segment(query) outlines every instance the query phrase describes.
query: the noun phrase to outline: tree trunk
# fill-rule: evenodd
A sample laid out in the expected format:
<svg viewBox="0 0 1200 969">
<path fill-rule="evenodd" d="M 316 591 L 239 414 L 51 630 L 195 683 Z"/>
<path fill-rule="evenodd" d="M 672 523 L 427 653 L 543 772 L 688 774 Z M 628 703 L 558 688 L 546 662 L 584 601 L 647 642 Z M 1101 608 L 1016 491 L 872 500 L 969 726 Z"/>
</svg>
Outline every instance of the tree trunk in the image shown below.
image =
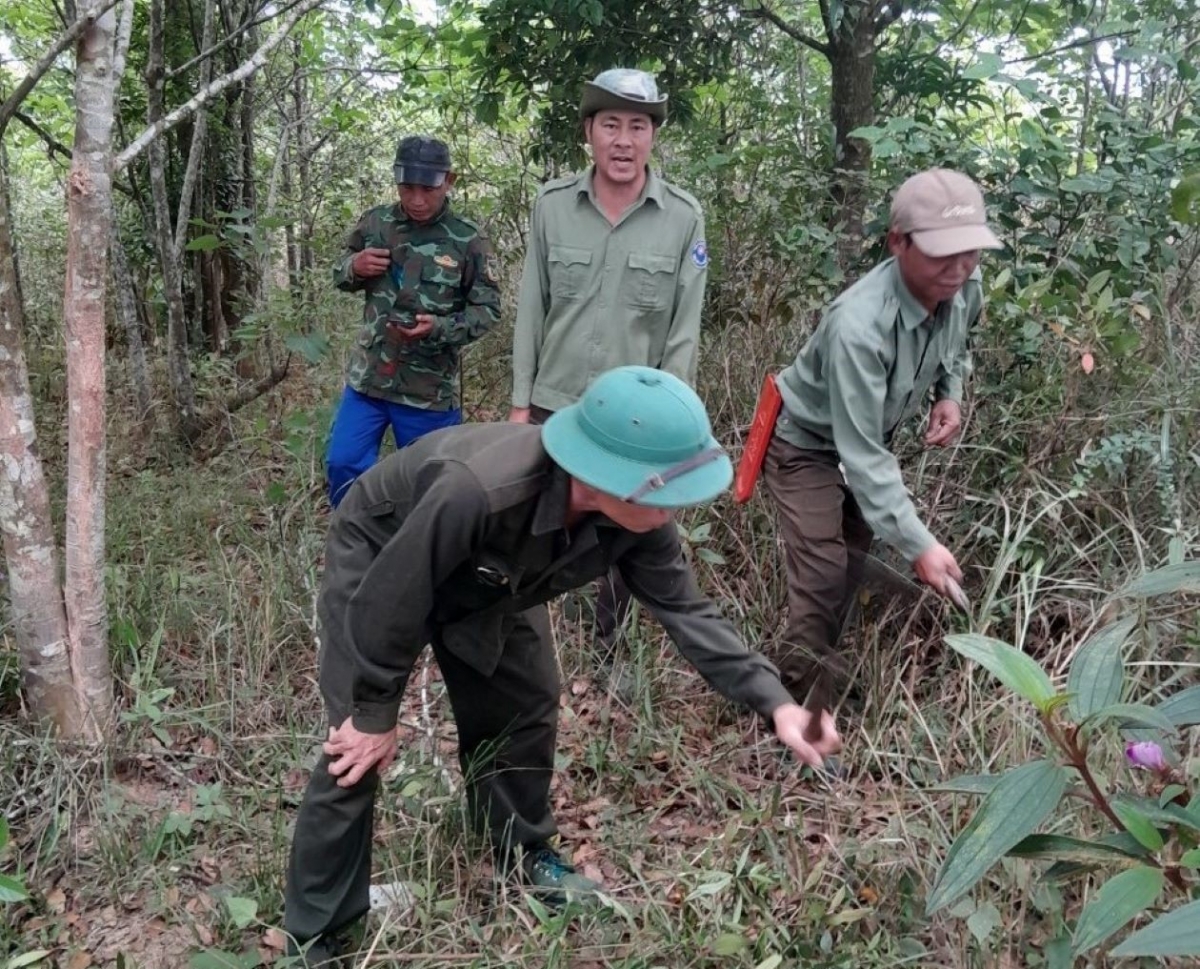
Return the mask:
<svg viewBox="0 0 1200 969">
<path fill-rule="evenodd" d="M 849 136 L 858 127 L 874 124 L 874 103 L 875 51 L 877 31 L 872 4 L 862 4 L 855 8 L 846 7 L 841 23 L 830 35 L 829 56 L 831 67 L 831 115 L 835 137 L 834 178 L 832 192 L 839 211 L 838 259 L 842 269 L 850 270 L 861 254 L 871 160 L 871 146 L 865 140 Z"/>
<path fill-rule="evenodd" d="M 153 403 L 151 382 L 142 333 L 142 327 L 137 310 L 137 298 L 125 253 L 114 219 L 110 236 L 112 273 L 115 289 L 115 300 L 117 312 L 126 341 L 126 351 L 130 378 L 133 388 L 138 422 L 144 422 L 149 418 Z"/>
<path fill-rule="evenodd" d="M 17 291 L 15 253 L 12 242 L 7 170 L 0 155 L 0 447 L 6 467 L 0 478 L 0 528 L 3 534 L 14 635 L 23 677 L 26 700 L 34 717 L 52 722 L 65 735 L 77 735 L 82 720 L 72 686 L 66 616 L 59 577 L 59 556 L 54 537 L 48 488 L 37 448 L 33 404 L 23 344 L 25 328 L 23 305 Z"/>
<path fill-rule="evenodd" d="M 75 90 L 76 122 L 72 167 L 67 186 L 67 263 L 63 311 L 66 327 L 69 410 L 64 593 L 73 686 L 82 717 L 80 732 L 85 739 L 101 741 L 112 726 L 112 682 L 108 651 L 105 588 L 105 312 L 112 202 L 111 177 L 114 80 L 112 73 L 116 17 L 111 11 L 94 20 L 78 43 Z"/>
<path fill-rule="evenodd" d="M 184 441 L 193 441 L 199 434 L 199 423 L 190 366 L 186 313 L 182 292 L 182 271 L 172 228 L 165 173 L 165 140 L 159 136 L 150 143 L 149 169 L 154 212 L 155 238 L 161 266 L 168 318 L 167 332 L 168 371 L 177 428 Z M 152 0 L 150 12 L 150 42 L 146 76 L 148 87 L 149 123 L 152 129 L 162 118 L 164 77 L 162 0 Z"/>
</svg>

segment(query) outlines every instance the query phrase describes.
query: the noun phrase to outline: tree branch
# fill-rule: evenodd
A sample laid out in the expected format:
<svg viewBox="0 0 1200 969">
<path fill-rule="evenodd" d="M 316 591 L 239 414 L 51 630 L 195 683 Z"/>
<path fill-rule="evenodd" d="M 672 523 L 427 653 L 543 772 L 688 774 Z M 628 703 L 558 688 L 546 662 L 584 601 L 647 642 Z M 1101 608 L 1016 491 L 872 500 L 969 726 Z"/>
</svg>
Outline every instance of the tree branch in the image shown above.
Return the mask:
<svg viewBox="0 0 1200 969">
<path fill-rule="evenodd" d="M 831 55 L 829 45 L 816 40 L 783 19 L 778 14 L 764 6 L 756 8 L 745 10 L 746 14 L 762 19 L 767 20 L 794 40 L 820 53 L 827 58 Z"/>
<path fill-rule="evenodd" d="M 15 119 L 21 122 L 42 140 L 51 155 L 58 154 L 63 156 L 68 163 L 72 160 L 72 150 L 56 139 L 52 134 L 42 127 L 32 118 L 20 110 L 16 110 L 13 115 Z"/>
<path fill-rule="evenodd" d="M 60 54 L 75 42 L 96 21 L 119 3 L 121 0 L 104 0 L 98 8 L 77 20 L 61 34 L 0 107 L 0 135 L 2 135 L 12 117 L 20 105 L 40 80 L 50 69 Z"/>
<path fill-rule="evenodd" d="M 252 20 L 248 10 L 246 21 L 230 32 L 215 44 L 208 47 L 187 62 L 166 72 L 165 80 L 170 81 L 185 73 L 198 63 L 211 57 L 250 29 L 271 21 L 286 13 L 302 0 L 290 0 L 290 2 L 281 5 L 272 14 Z"/>
<path fill-rule="evenodd" d="M 1094 44 L 1113 39 L 1129 37 L 1136 35 L 1136 31 L 1131 30 L 1111 33 L 1105 35 L 1085 37 L 1071 42 L 1033 55 L 1006 61 L 1005 65 L 1024 63 L 1038 60 L 1045 57 L 1073 49 Z"/>
<path fill-rule="evenodd" d="M 155 139 L 176 126 L 209 101 L 229 87 L 239 82 L 264 66 L 269 55 L 288 35 L 301 17 L 313 9 L 323 4 L 326 0 L 300 0 L 278 30 L 265 41 L 250 59 L 233 71 L 218 78 L 186 102 L 155 122 L 144 131 L 114 159 L 114 171 L 121 171 L 143 152 Z"/>
</svg>

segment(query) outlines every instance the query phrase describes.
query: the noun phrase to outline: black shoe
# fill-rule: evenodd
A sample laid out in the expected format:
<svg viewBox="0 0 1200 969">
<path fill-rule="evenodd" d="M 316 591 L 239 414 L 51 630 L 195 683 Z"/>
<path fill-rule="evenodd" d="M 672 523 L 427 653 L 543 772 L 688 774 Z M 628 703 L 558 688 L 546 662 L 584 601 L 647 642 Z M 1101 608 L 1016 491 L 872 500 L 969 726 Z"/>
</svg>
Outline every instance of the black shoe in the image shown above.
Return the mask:
<svg viewBox="0 0 1200 969">
<path fill-rule="evenodd" d="M 299 961 L 292 963 L 298 969 L 348 969 L 350 963 L 345 957 L 346 947 L 344 941 L 339 938 L 327 936 L 302 944 L 289 943 L 288 956 Z"/>
<path fill-rule="evenodd" d="M 575 867 L 566 861 L 553 849 L 544 843 L 526 847 L 521 863 L 522 875 L 541 900 L 551 907 L 561 908 L 573 903 L 588 906 L 594 905 L 599 901 L 598 894 L 602 887 L 601 883 L 577 873 Z"/>
</svg>

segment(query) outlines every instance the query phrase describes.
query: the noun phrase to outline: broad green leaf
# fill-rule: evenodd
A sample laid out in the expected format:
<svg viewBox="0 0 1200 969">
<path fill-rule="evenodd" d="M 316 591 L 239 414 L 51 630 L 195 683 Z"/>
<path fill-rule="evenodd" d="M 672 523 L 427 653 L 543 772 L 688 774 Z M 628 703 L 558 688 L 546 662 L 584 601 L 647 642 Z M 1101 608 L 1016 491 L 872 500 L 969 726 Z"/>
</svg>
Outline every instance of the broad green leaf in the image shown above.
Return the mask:
<svg viewBox="0 0 1200 969">
<path fill-rule="evenodd" d="M 1048 834 L 1034 834 L 1023 839 L 1008 852 L 1011 856 L 1025 858 L 1048 858 L 1078 862 L 1119 863 L 1132 863 L 1144 855 L 1144 851 L 1136 842 L 1130 847 L 1123 847 L 1096 841 L 1089 841 L 1067 836 Z"/>
<path fill-rule="evenodd" d="M 236 896 L 225 896 L 224 901 L 232 922 L 239 928 L 245 928 L 255 921 L 257 914 L 257 902 L 253 899 Z"/>
<path fill-rule="evenodd" d="M 1110 805 L 1113 811 L 1129 833 L 1133 835 L 1142 845 L 1152 852 L 1161 850 L 1164 843 L 1161 835 L 1147 816 L 1128 802 L 1114 799 Z"/>
<path fill-rule="evenodd" d="M 1117 703 L 1100 710 L 1095 711 L 1082 721 L 1081 726 L 1090 727 L 1109 720 L 1119 720 L 1126 726 L 1153 727 L 1171 733 L 1175 730 L 1173 722 L 1155 708 L 1143 704 Z"/>
<path fill-rule="evenodd" d="M 1115 875 L 1104 884 L 1080 914 L 1073 937 L 1073 950 L 1078 956 L 1098 946 L 1154 902 L 1161 892 L 1165 879 L 1161 869 L 1142 866 Z"/>
<path fill-rule="evenodd" d="M 7 846 L 9 839 L 9 829 L 7 819 L 2 815 L 0 815 L 0 850 Z"/>
<path fill-rule="evenodd" d="M 1088 639 L 1077 652 L 1072 662 L 1066 688 L 1070 698 L 1070 711 L 1077 721 L 1091 714 L 1120 701 L 1124 674 L 1122 658 L 1123 647 L 1136 622 L 1136 617 L 1131 616 L 1105 626 Z"/>
<path fill-rule="evenodd" d="M 983 944 L 992 933 L 1003 924 L 1003 920 L 996 906 L 988 901 L 978 907 L 966 920 L 968 929 L 979 943 Z"/>
<path fill-rule="evenodd" d="M 1110 953 L 1119 958 L 1133 957 L 1200 956 L 1200 901 L 1195 901 L 1162 916 L 1132 935 Z"/>
<path fill-rule="evenodd" d="M 23 969 L 27 967 L 33 966 L 45 960 L 50 954 L 49 950 L 40 949 L 31 951 L 15 957 L 5 963 L 5 969 Z"/>
<path fill-rule="evenodd" d="M 986 795 L 992 791 L 1003 775 L 963 775 L 932 786 L 928 789 L 932 791 Z"/>
<path fill-rule="evenodd" d="M 1055 691 L 1047 674 L 1033 659 L 1014 647 L 995 639 L 977 634 L 957 634 L 946 637 L 946 643 L 965 657 L 982 665 L 1012 691 L 1032 702 L 1040 708 L 1053 698 Z"/>
<path fill-rule="evenodd" d="M 1158 704 L 1157 710 L 1168 718 L 1176 728 L 1200 725 L 1200 686 L 1192 686 L 1167 698 Z"/>
<path fill-rule="evenodd" d="M 1171 195 L 1171 215 L 1174 220 L 1182 224 L 1189 225 L 1200 224 L 1200 173 L 1192 173 L 1182 179 L 1174 188 Z"/>
<path fill-rule="evenodd" d="M 1150 597 L 1180 592 L 1200 592 L 1200 561 L 1189 561 L 1171 565 L 1143 574 L 1127 584 L 1117 597 Z"/>
<path fill-rule="evenodd" d="M 1182 866 L 1200 870 L 1200 848 L 1194 848 L 1184 853 L 1180 858 L 1179 862 Z"/>
<path fill-rule="evenodd" d="M 11 903 L 21 901 L 28 898 L 28 893 L 22 882 L 9 876 L 0 875 L 0 903 Z"/>
<path fill-rule="evenodd" d="M 1138 813 L 1152 823 L 1165 826 L 1180 825 L 1195 831 L 1200 831 L 1200 815 L 1176 804 L 1168 804 L 1161 806 L 1152 798 L 1129 795 L 1122 795 L 1113 799 L 1114 808 L 1118 803 Z"/>
<path fill-rule="evenodd" d="M 989 868 L 1036 828 L 1057 806 L 1068 784 L 1069 776 L 1067 769 L 1048 761 L 1036 761 L 1017 768 L 1004 775 L 984 800 L 967 826 L 955 840 L 948 852 L 926 904 L 926 914 L 932 914 L 962 896 L 984 876 Z"/>
<path fill-rule="evenodd" d="M 717 937 L 713 946 L 714 953 L 719 956 L 732 956 L 740 954 L 748 949 L 748 942 L 744 935 L 738 933 L 726 932 Z"/>
<path fill-rule="evenodd" d="M 318 364 L 329 353 L 330 343 L 328 338 L 322 334 L 298 334 L 294 333 L 286 336 L 284 340 L 285 347 L 290 351 L 300 354 L 309 364 Z"/>
<path fill-rule="evenodd" d="M 1112 183 L 1107 179 L 1091 174 L 1085 174 L 1076 177 L 1063 180 L 1059 185 L 1062 190 L 1079 194 L 1095 194 L 1109 191 Z"/>
<path fill-rule="evenodd" d="M 1003 68 L 1003 59 L 995 53 L 981 53 L 973 64 L 963 70 L 962 75 L 965 79 L 984 80 L 994 77 Z"/>
<path fill-rule="evenodd" d="M 769 956 L 757 965 L 754 969 L 777 969 L 783 963 L 783 957 L 776 953 Z"/>
<path fill-rule="evenodd" d="M 198 237 L 190 241 L 185 247 L 185 251 L 210 251 L 218 248 L 222 245 L 222 241 L 217 235 L 207 234 Z"/>
</svg>

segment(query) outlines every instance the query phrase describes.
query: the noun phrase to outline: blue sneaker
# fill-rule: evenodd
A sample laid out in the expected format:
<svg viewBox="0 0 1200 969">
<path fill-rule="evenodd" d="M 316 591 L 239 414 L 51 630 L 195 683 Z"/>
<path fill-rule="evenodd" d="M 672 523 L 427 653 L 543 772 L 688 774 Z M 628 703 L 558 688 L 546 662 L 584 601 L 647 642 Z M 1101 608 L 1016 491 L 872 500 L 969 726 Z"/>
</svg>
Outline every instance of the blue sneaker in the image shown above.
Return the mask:
<svg viewBox="0 0 1200 969">
<path fill-rule="evenodd" d="M 598 900 L 598 893 L 602 887 L 601 883 L 579 874 L 573 865 L 563 859 L 559 853 L 543 842 L 525 848 L 521 863 L 522 872 L 526 881 L 535 891 L 539 898 L 551 907 L 561 908 L 571 904 L 594 905 Z"/>
</svg>

